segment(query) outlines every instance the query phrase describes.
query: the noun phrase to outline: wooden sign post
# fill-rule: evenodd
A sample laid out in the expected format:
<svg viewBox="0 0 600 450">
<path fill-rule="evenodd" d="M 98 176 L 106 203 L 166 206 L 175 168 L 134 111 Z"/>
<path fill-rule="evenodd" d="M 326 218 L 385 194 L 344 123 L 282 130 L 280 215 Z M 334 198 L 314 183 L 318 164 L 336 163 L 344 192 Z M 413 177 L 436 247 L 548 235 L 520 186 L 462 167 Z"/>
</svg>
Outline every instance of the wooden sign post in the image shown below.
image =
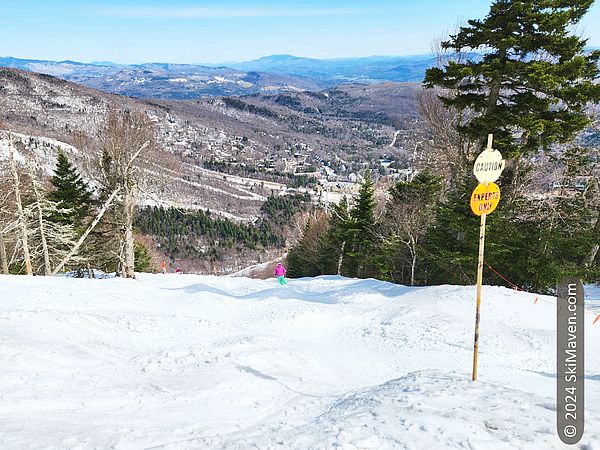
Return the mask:
<svg viewBox="0 0 600 450">
<path fill-rule="evenodd" d="M 480 183 L 473 192 L 471 196 L 470 206 L 473 213 L 481 217 L 480 223 L 479 244 L 477 276 L 476 305 L 472 381 L 476 381 L 477 375 L 478 353 L 481 297 L 483 274 L 486 216 L 495 210 L 500 200 L 500 188 L 494 183 L 498 178 L 504 169 L 505 163 L 499 151 L 492 149 L 493 134 L 488 134 L 487 148 L 477 157 L 473 170 L 474 174 Z"/>
</svg>

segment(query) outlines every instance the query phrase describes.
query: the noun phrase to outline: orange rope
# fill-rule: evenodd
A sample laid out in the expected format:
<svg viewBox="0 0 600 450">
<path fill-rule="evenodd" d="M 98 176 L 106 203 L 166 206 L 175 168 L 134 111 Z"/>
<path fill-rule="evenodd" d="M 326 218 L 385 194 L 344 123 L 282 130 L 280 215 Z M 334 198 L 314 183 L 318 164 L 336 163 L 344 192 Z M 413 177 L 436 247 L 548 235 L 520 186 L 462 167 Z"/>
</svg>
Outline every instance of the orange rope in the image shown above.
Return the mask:
<svg viewBox="0 0 600 450">
<path fill-rule="evenodd" d="M 508 283 L 514 289 L 520 291 L 524 291 L 524 290 L 520 288 L 494 269 L 492 266 L 487 263 L 487 261 L 484 261 L 484 262 L 487 266 L 490 269 L 497 275 L 502 279 Z"/>
<path fill-rule="evenodd" d="M 509 280 L 492 267 L 487 261 L 484 261 L 485 265 L 491 270 L 499 277 L 506 282 L 515 290 L 525 292 L 525 290 L 521 288 Z M 600 321 L 600 315 L 599 313 L 591 325 L 593 325 Z M 584 311 L 593 314 L 597 314 L 596 312 L 584 307 Z M 540 297 L 536 296 L 534 302 L 535 305 L 538 301 Z M 600 299 L 591 299 L 589 298 L 585 300 L 600 301 Z"/>
</svg>

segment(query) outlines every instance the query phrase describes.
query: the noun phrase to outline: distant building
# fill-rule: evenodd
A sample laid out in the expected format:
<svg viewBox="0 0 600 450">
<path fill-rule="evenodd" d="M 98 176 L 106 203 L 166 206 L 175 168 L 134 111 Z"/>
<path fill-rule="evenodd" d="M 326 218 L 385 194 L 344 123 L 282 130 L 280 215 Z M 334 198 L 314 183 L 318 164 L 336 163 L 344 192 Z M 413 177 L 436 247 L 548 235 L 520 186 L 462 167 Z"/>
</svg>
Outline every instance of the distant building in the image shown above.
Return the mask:
<svg viewBox="0 0 600 450">
<path fill-rule="evenodd" d="M 385 168 L 389 168 L 390 165 L 394 163 L 394 160 L 383 158 L 384 159 L 379 159 L 379 162 L 381 166 Z"/>
<path fill-rule="evenodd" d="M 574 189 L 577 191 L 584 191 L 586 188 L 588 183 L 587 180 L 579 179 L 581 180 L 576 180 L 574 184 Z"/>
<path fill-rule="evenodd" d="M 589 177 L 582 177 L 575 180 L 574 182 L 565 184 L 560 181 L 555 181 L 549 184 L 549 189 L 552 191 L 557 191 L 561 189 L 572 192 L 574 191 L 581 192 L 585 191 L 589 181 Z"/>
<path fill-rule="evenodd" d="M 391 174 L 391 177 L 398 180 L 406 182 L 411 182 L 414 177 L 419 172 L 410 168 L 406 168 L 408 169 L 399 169 L 395 171 L 395 172 Z"/>
</svg>

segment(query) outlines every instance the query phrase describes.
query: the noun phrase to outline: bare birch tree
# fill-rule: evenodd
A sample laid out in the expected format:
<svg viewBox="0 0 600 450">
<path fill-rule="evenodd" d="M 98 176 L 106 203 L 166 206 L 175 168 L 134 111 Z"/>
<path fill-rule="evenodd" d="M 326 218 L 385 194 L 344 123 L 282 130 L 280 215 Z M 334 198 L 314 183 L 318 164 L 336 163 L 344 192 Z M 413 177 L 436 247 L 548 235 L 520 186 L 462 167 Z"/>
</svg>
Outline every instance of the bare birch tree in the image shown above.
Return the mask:
<svg viewBox="0 0 600 450">
<path fill-rule="evenodd" d="M 3 188 L 0 194 L 0 266 L 3 274 L 5 275 L 9 274 L 9 268 L 7 252 L 8 238 L 8 223 L 11 216 L 8 210 L 8 203 L 10 196 L 10 192 L 5 192 Z M 5 186 L 9 186 L 7 182 Z"/>
<path fill-rule="evenodd" d="M 135 111 L 110 111 L 100 135 L 102 146 L 102 154 L 98 166 L 101 185 L 107 193 L 119 189 L 119 200 L 115 205 L 115 216 L 120 238 L 118 246 L 119 250 L 117 256 L 121 262 L 121 273 L 123 277 L 134 278 L 135 261 L 133 227 L 134 211 L 142 188 L 150 179 L 148 169 L 156 153 L 153 122 L 143 113 Z"/>
<path fill-rule="evenodd" d="M 46 234 L 44 216 L 44 212 L 42 208 L 43 199 L 41 193 L 40 187 L 30 164 L 27 164 L 27 168 L 30 176 L 35 197 L 35 203 L 34 203 L 36 211 L 37 226 L 39 231 L 39 236 L 42 249 L 44 264 L 44 274 L 47 276 L 51 274 L 51 270 L 50 259 Z"/>
<path fill-rule="evenodd" d="M 20 231 L 20 239 L 24 258 L 25 270 L 28 275 L 33 275 L 33 271 L 30 256 L 28 238 L 29 234 L 28 229 L 27 219 L 24 212 L 21 196 L 20 176 L 18 170 L 16 161 L 15 152 L 12 140 L 12 136 L 9 136 L 9 153 L 10 169 L 12 176 L 15 203 L 17 210 L 17 214 Z"/>
<path fill-rule="evenodd" d="M 68 254 L 70 249 L 74 247 L 76 239 L 76 233 L 73 225 L 54 221 L 50 218 L 59 214 L 68 214 L 70 210 L 60 208 L 56 203 L 45 199 L 37 187 L 39 196 L 34 202 L 24 208 L 24 212 L 28 222 L 28 226 L 31 258 L 35 273 L 51 275 L 55 266 Z M 71 258 L 72 262 L 81 263 L 82 259 L 78 257 Z"/>
</svg>

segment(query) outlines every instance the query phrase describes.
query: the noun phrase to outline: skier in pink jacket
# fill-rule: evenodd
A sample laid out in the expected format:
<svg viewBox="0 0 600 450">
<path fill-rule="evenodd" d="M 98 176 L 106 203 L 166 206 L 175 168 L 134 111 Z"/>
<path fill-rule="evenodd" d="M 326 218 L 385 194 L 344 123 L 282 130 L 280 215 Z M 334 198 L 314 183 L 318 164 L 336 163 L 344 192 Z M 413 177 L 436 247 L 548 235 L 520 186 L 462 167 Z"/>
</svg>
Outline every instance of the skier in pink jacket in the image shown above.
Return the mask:
<svg viewBox="0 0 600 450">
<path fill-rule="evenodd" d="M 280 261 L 274 271 L 274 275 L 276 276 L 278 280 L 280 285 L 286 285 L 287 283 L 286 279 L 285 278 L 286 270 L 284 266 L 283 266 L 281 262 Z"/>
</svg>

